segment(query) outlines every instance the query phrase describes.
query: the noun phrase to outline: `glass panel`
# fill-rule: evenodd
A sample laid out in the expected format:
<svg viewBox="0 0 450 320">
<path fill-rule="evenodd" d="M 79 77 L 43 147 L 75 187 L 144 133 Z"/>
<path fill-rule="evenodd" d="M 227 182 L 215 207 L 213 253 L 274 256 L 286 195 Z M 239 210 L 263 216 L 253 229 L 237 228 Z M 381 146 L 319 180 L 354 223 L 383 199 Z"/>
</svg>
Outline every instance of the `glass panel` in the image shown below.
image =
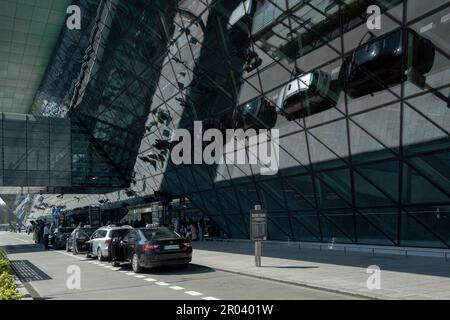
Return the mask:
<svg viewBox="0 0 450 320">
<path fill-rule="evenodd" d="M 320 216 L 320 218 L 322 229 L 323 241 L 334 243 L 350 243 L 354 242 L 354 234 L 353 213 L 350 211 L 335 211 L 331 212 L 327 212 Z"/>
<path fill-rule="evenodd" d="M 268 218 L 269 222 L 268 223 L 267 229 L 268 235 L 270 239 L 283 241 L 287 241 L 293 239 L 292 234 L 291 236 L 289 218 L 288 216 L 276 216 L 276 217 L 269 215 Z"/>
<path fill-rule="evenodd" d="M 297 241 L 320 241 L 320 231 L 318 223 L 319 223 L 319 219 L 316 212 L 313 211 L 307 212 L 306 211 L 299 214 L 296 213 L 291 215 L 291 222 L 294 238 Z"/>
<path fill-rule="evenodd" d="M 350 173 L 348 169 L 319 173 L 318 176 L 321 179 L 316 179 L 316 187 L 319 207 L 323 208 L 331 208 L 346 207 L 350 206 L 351 200 L 352 199 L 350 177 Z"/>
<path fill-rule="evenodd" d="M 395 208 L 382 208 L 378 209 L 363 209 L 359 210 L 356 216 L 358 243 L 365 244 L 369 244 L 392 245 L 397 243 L 398 235 L 398 210 Z"/>
<path fill-rule="evenodd" d="M 434 211 L 430 212 L 422 208 L 416 211 L 412 209 L 410 213 L 403 212 L 401 216 L 401 238 L 400 245 L 406 246 L 427 247 L 446 248 L 446 244 L 439 239 L 439 235 L 430 227 L 434 226 L 438 226 L 440 232 L 443 227 L 448 227 L 444 221 L 438 218 L 439 214 Z M 421 221 L 426 221 L 425 224 Z"/>
</svg>

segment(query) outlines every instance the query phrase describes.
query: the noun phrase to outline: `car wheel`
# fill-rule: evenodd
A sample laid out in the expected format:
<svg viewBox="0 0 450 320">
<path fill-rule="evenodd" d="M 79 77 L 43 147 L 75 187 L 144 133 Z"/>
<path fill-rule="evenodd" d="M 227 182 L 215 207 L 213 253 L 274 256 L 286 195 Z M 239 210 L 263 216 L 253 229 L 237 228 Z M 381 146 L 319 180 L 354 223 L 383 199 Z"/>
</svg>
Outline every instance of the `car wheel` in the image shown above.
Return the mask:
<svg viewBox="0 0 450 320">
<path fill-rule="evenodd" d="M 117 261 L 113 261 L 112 264 L 113 267 L 119 267 L 120 265 L 121 264 Z"/>
<path fill-rule="evenodd" d="M 97 259 L 100 261 L 104 261 L 105 259 L 103 256 L 100 248 L 98 248 L 97 251 Z"/>
<path fill-rule="evenodd" d="M 132 268 L 134 273 L 138 273 L 142 272 L 142 268 L 139 264 L 139 259 L 137 254 L 135 253 L 134 252 L 132 259 Z"/>
</svg>

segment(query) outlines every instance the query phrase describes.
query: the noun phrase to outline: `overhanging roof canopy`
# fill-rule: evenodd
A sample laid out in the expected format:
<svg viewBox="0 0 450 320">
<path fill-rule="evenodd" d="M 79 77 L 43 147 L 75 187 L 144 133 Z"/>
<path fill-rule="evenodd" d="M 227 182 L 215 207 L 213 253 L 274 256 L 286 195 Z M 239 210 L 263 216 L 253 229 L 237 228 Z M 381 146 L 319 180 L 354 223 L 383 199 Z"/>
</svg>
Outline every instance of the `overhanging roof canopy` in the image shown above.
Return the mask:
<svg viewBox="0 0 450 320">
<path fill-rule="evenodd" d="M 65 21 L 67 8 L 70 4 L 71 0 L 0 0 L 0 112 L 29 113 L 36 92 L 44 75 L 60 33 Z"/>
</svg>

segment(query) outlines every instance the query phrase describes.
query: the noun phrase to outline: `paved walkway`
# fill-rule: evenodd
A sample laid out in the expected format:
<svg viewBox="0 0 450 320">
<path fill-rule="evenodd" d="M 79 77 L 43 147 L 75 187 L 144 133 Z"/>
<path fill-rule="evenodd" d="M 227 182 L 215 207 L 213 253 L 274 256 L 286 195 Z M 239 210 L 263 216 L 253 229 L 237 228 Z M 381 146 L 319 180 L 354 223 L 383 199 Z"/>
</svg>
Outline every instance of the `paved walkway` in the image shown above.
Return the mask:
<svg viewBox="0 0 450 320">
<path fill-rule="evenodd" d="M 442 258 L 389 255 L 372 255 L 368 253 L 334 251 L 311 249 L 303 249 L 299 250 L 298 246 L 263 244 L 262 268 L 255 268 L 253 243 L 216 242 L 206 241 L 194 243 L 194 252 L 193 263 L 204 265 L 219 270 L 290 283 L 337 292 L 379 299 L 450 299 L 450 262 Z M 368 290 L 367 285 L 367 279 L 372 275 L 367 273 L 367 266 L 378 265 L 381 270 L 381 290 Z"/>
</svg>

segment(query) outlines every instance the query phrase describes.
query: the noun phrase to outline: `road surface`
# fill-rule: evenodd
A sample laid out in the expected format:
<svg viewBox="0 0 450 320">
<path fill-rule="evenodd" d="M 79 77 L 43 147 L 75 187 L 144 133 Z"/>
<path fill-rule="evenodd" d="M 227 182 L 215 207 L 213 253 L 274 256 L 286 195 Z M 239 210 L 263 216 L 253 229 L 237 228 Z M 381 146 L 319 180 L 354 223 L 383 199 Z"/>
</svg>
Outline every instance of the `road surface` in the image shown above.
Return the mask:
<svg viewBox="0 0 450 320">
<path fill-rule="evenodd" d="M 38 299 L 87 300 L 109 299 L 120 300 L 132 299 L 137 300 L 237 300 L 241 299 L 260 300 L 286 300 L 297 299 L 312 300 L 335 299 L 355 299 L 355 297 L 278 282 L 265 280 L 219 271 L 200 265 L 195 265 L 195 243 L 194 247 L 193 262 L 188 268 L 183 269 L 171 267 L 154 269 L 140 274 L 134 274 L 126 264 L 114 269 L 109 263 L 87 258 L 83 255 L 75 256 L 63 250 L 44 250 L 42 245 L 34 244 L 31 239 L 31 235 L 6 232 L 0 232 L 0 246 L 7 249 L 9 257 L 23 282 L 33 297 Z"/>
</svg>

